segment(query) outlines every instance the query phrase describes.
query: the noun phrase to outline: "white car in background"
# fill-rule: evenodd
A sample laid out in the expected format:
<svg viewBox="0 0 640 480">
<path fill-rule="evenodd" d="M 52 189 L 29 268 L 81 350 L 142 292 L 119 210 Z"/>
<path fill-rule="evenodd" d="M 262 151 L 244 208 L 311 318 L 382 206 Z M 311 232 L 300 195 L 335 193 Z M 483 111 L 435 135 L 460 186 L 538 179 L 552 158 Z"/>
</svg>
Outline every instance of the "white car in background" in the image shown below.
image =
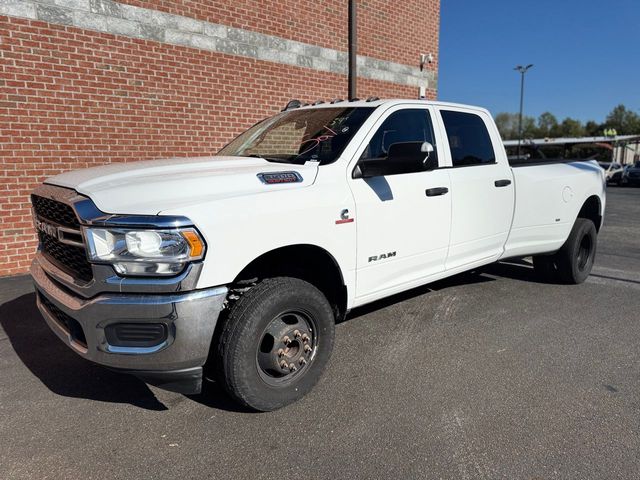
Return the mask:
<svg viewBox="0 0 640 480">
<path fill-rule="evenodd" d="M 625 167 L 617 162 L 599 162 L 599 164 L 605 171 L 605 177 L 608 184 L 621 185 L 623 181 L 623 177 L 625 172 Z"/>
</svg>

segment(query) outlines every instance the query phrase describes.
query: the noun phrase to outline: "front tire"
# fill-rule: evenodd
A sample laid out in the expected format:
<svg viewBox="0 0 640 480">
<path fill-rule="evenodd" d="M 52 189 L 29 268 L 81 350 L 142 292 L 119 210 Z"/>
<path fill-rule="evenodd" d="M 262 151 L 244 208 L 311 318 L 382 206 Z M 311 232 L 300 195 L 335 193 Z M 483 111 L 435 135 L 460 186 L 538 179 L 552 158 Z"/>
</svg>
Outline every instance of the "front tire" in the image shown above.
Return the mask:
<svg viewBox="0 0 640 480">
<path fill-rule="evenodd" d="M 580 284 L 586 280 L 591 272 L 595 258 L 597 241 L 597 232 L 594 224 L 590 219 L 578 218 L 575 223 L 566 242 L 556 254 L 543 256 L 534 256 L 533 261 L 535 272 L 543 279 L 569 284 Z"/>
<path fill-rule="evenodd" d="M 328 361 L 333 347 L 335 322 L 331 306 L 322 292 L 309 283 L 295 278 L 279 277 L 264 280 L 243 294 L 233 306 L 222 328 L 217 347 L 217 363 L 219 371 L 219 379 L 230 396 L 243 405 L 257 411 L 271 411 L 281 408 L 298 400 L 308 393 L 318 381 Z"/>
</svg>

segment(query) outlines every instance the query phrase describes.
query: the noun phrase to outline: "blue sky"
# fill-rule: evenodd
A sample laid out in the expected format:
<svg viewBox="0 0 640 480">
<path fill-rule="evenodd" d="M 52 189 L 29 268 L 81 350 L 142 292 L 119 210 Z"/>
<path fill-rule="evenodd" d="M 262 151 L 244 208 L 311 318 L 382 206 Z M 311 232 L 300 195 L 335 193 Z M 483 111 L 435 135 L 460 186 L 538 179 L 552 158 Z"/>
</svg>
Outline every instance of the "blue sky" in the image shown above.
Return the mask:
<svg viewBox="0 0 640 480">
<path fill-rule="evenodd" d="M 494 115 L 500 112 L 517 112 L 519 107 L 520 76 L 513 69 L 516 65 L 533 63 L 534 67 L 525 75 L 525 114 L 536 116 L 545 111 L 550 111 L 560 119 L 568 116 L 585 121 L 591 119 L 600 122 L 614 106 L 621 103 L 640 114 L 640 0 L 525 0 L 441 0 L 440 64 L 438 92 L 439 100 L 475 104 L 489 108 Z"/>
</svg>

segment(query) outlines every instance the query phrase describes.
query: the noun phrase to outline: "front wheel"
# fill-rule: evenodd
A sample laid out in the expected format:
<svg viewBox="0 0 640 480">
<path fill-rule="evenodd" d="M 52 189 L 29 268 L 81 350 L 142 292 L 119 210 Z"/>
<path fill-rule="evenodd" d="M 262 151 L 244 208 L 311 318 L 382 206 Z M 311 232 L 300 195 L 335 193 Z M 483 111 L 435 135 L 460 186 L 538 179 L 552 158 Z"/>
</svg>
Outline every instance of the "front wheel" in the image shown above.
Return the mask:
<svg viewBox="0 0 640 480">
<path fill-rule="evenodd" d="M 241 404 L 258 411 L 272 411 L 283 407 L 298 400 L 308 393 L 318 381 L 330 357 L 334 339 L 334 317 L 332 309 L 325 296 L 315 286 L 297 278 L 279 277 L 264 280 L 242 295 L 232 308 L 222 328 L 217 347 L 219 377 L 228 393 Z"/>
</svg>

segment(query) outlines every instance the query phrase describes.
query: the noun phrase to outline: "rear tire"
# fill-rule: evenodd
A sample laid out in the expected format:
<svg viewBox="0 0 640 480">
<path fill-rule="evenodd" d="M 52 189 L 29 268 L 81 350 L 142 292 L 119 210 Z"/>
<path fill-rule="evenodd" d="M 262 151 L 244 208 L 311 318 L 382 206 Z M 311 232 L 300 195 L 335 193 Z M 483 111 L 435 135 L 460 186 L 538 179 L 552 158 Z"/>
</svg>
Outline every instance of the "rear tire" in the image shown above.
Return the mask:
<svg viewBox="0 0 640 480">
<path fill-rule="evenodd" d="M 584 282 L 588 277 L 592 269 L 595 258 L 597 242 L 597 232 L 594 224 L 590 219 L 578 218 L 575 223 L 566 242 L 558 252 L 553 255 L 539 256 L 533 257 L 533 262 L 536 273 L 546 281 L 554 281 L 569 284 L 579 284 Z"/>
<path fill-rule="evenodd" d="M 279 277 L 264 280 L 243 294 L 233 306 L 222 327 L 216 350 L 217 354 L 218 378 L 231 397 L 246 407 L 259 411 L 271 411 L 281 408 L 298 400 L 308 393 L 318 381 L 329 359 L 333 346 L 335 321 L 331 306 L 321 291 L 309 283 L 295 278 Z"/>
</svg>

